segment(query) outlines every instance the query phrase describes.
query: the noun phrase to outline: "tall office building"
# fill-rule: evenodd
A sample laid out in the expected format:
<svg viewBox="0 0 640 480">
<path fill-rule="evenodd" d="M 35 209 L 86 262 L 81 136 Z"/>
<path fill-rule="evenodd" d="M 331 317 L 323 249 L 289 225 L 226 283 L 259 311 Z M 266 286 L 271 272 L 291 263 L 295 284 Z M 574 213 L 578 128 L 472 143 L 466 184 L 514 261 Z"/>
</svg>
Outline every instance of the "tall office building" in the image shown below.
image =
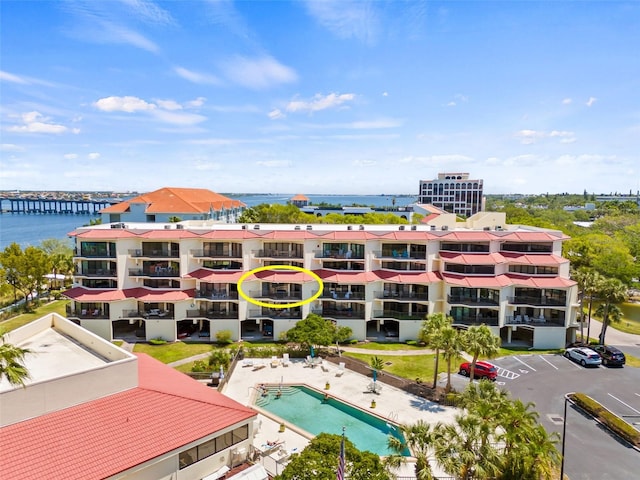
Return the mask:
<svg viewBox="0 0 640 480">
<path fill-rule="evenodd" d="M 437 179 L 433 180 L 421 180 L 419 191 L 419 203 L 431 204 L 444 210 L 451 213 L 467 216 L 467 217 L 483 210 L 483 183 L 482 179 L 470 180 L 468 173 L 439 173 Z"/>
</svg>

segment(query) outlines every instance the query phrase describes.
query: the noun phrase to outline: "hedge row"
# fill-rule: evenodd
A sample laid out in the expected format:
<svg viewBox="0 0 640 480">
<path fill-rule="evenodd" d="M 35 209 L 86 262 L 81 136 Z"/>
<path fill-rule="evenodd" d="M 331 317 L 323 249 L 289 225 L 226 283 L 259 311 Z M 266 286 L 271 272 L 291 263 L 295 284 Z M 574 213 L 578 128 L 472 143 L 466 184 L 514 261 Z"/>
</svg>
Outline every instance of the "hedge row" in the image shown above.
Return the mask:
<svg viewBox="0 0 640 480">
<path fill-rule="evenodd" d="M 578 406 L 599 420 L 612 431 L 635 446 L 640 447 L 640 432 L 622 419 L 611 412 L 595 400 L 583 393 L 575 393 L 568 396 Z"/>
</svg>

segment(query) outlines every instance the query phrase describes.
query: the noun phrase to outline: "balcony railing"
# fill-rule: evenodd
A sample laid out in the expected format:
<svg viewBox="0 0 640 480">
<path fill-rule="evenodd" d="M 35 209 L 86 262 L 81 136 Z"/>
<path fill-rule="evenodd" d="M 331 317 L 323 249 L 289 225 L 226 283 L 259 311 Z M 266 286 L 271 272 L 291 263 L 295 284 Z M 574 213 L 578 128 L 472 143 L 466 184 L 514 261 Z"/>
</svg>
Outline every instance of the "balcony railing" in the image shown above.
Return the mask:
<svg viewBox="0 0 640 480">
<path fill-rule="evenodd" d="M 67 306 L 66 309 L 66 316 L 70 318 L 89 319 L 109 319 L 109 313 L 105 312 L 101 309 L 74 309 Z"/>
<path fill-rule="evenodd" d="M 175 315 L 173 311 L 157 309 L 151 309 L 147 311 L 135 310 L 123 310 L 122 317 L 127 318 L 133 318 L 156 319 L 174 319 Z"/>
<path fill-rule="evenodd" d="M 83 269 L 76 273 L 77 276 L 92 277 L 117 277 L 117 270 L 113 269 Z"/>
<path fill-rule="evenodd" d="M 300 310 L 284 309 L 264 309 L 262 310 L 249 310 L 248 314 L 248 318 L 256 318 L 278 320 L 286 320 L 290 319 L 297 320 L 302 319 L 302 313 Z"/>
<path fill-rule="evenodd" d="M 327 299 L 341 301 L 365 301 L 365 294 L 356 292 L 332 292 L 325 289 L 319 298 L 323 299 Z M 317 293 L 317 291 L 314 291 L 313 294 Z"/>
<path fill-rule="evenodd" d="M 523 304 L 535 306 L 566 306 L 566 298 L 558 298 L 539 296 L 532 296 L 520 295 L 513 297 L 508 297 L 508 302 L 511 304 Z"/>
<path fill-rule="evenodd" d="M 289 258 L 302 259 L 304 254 L 289 250 L 264 249 L 252 251 L 254 257 L 259 258 Z"/>
<path fill-rule="evenodd" d="M 85 249 L 77 250 L 79 249 L 74 249 L 74 257 L 93 258 L 115 258 L 116 256 L 115 252 L 101 251 L 93 251 Z"/>
<path fill-rule="evenodd" d="M 200 258 L 207 258 L 230 259 L 241 259 L 243 254 L 229 251 L 215 251 L 199 249 L 194 249 L 189 252 L 193 257 Z"/>
<path fill-rule="evenodd" d="M 269 292 L 249 291 L 248 294 L 251 298 L 259 298 L 273 300 L 277 300 L 284 301 L 293 300 L 297 301 L 302 300 L 302 292 L 294 292 L 280 291 Z"/>
<path fill-rule="evenodd" d="M 314 251 L 315 258 L 319 259 L 332 260 L 343 260 L 347 261 L 360 260 L 364 260 L 364 253 L 358 254 L 352 252 L 348 252 L 344 253 L 336 252 Z"/>
<path fill-rule="evenodd" d="M 217 311 L 211 310 L 187 310 L 187 318 L 195 318 L 218 319 L 238 319 L 238 311 L 225 311 L 221 310 Z"/>
<path fill-rule="evenodd" d="M 195 298 L 201 299 L 216 300 L 238 300 L 238 292 L 218 291 L 196 291 Z"/>
<path fill-rule="evenodd" d="M 175 251 L 170 251 L 166 249 L 152 250 L 135 249 L 131 249 L 127 251 L 129 255 L 134 258 L 143 258 L 141 257 L 150 258 L 179 258 L 179 252 Z"/>
<path fill-rule="evenodd" d="M 376 293 L 375 298 L 379 299 L 390 300 L 397 300 L 420 301 L 424 302 L 429 301 L 428 292 L 421 293 L 415 292 L 405 292 L 387 291 Z"/>
<path fill-rule="evenodd" d="M 365 317 L 365 312 L 361 310 L 343 309 L 329 308 L 324 308 L 320 309 L 314 309 L 312 313 L 328 318 L 337 319 L 350 319 L 363 320 Z"/>
<path fill-rule="evenodd" d="M 397 320 L 423 320 L 429 312 L 418 312 L 410 313 L 405 311 L 401 311 L 390 309 L 386 309 L 382 311 L 374 311 L 373 316 L 375 318 L 387 318 Z"/>
<path fill-rule="evenodd" d="M 180 277 L 179 269 L 170 267 L 164 267 L 157 269 L 147 269 L 147 270 L 140 268 L 129 269 L 127 274 L 131 277 L 156 277 L 160 278 L 173 277 Z"/>
<path fill-rule="evenodd" d="M 496 300 L 488 298 L 479 297 L 463 295 L 448 295 L 447 300 L 449 304 L 458 304 L 478 306 L 497 306 L 500 304 Z"/>
<path fill-rule="evenodd" d="M 499 326 L 499 321 L 498 317 L 483 317 L 471 315 L 469 316 L 453 316 L 453 324 L 459 324 L 471 326 L 479 325 L 484 324 L 488 326 Z"/>
<path fill-rule="evenodd" d="M 402 251 L 399 250 L 395 251 L 388 251 L 374 251 L 373 253 L 375 258 L 383 260 L 390 260 L 389 259 L 402 261 L 405 260 L 417 260 L 426 261 L 426 252 L 412 252 L 404 250 Z"/>
<path fill-rule="evenodd" d="M 534 317 L 530 317 L 526 315 L 517 315 L 513 316 L 505 316 L 505 325 L 527 325 L 539 327 L 546 326 L 560 327 L 564 327 L 564 318 L 556 317 L 558 318 L 550 318 L 543 316 Z"/>
</svg>

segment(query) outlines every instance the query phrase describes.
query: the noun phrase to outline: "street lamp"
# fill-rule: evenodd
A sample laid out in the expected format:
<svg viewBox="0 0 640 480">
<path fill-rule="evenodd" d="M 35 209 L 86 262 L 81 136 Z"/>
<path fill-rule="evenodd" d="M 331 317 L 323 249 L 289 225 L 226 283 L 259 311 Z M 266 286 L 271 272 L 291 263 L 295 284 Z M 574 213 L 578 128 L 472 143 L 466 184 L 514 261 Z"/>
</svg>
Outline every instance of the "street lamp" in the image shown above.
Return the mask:
<svg viewBox="0 0 640 480">
<path fill-rule="evenodd" d="M 567 407 L 568 403 L 574 404 L 572 400 L 568 396 L 572 394 L 570 393 L 565 394 L 564 403 L 563 429 L 562 437 L 561 457 L 561 463 L 560 480 L 564 480 L 564 475 L 565 453 L 566 428 L 567 420 Z"/>
</svg>

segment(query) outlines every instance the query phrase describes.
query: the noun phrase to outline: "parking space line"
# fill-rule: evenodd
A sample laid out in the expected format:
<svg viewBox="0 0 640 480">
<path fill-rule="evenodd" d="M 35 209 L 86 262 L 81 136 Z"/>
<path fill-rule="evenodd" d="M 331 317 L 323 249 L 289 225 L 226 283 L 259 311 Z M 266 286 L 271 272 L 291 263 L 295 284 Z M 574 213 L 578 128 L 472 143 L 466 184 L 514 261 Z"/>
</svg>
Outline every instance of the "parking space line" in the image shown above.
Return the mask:
<svg viewBox="0 0 640 480">
<path fill-rule="evenodd" d="M 539 355 L 540 358 L 551 366 L 555 369 L 558 370 L 558 367 L 553 364 L 549 361 L 542 356 L 544 355 Z"/>
<path fill-rule="evenodd" d="M 609 396 L 621 403 L 630 409 L 639 414 L 640 414 L 640 411 L 634 408 L 618 398 L 610 393 L 608 393 Z"/>
<path fill-rule="evenodd" d="M 570 364 L 575 368 L 581 370 L 582 370 L 582 367 L 575 363 L 572 359 L 565 356 L 562 357 L 565 358 L 569 364 Z"/>
<path fill-rule="evenodd" d="M 531 370 L 535 372 L 537 370 L 527 364 L 521 360 L 516 356 L 513 357 L 513 358 Z"/>
</svg>

